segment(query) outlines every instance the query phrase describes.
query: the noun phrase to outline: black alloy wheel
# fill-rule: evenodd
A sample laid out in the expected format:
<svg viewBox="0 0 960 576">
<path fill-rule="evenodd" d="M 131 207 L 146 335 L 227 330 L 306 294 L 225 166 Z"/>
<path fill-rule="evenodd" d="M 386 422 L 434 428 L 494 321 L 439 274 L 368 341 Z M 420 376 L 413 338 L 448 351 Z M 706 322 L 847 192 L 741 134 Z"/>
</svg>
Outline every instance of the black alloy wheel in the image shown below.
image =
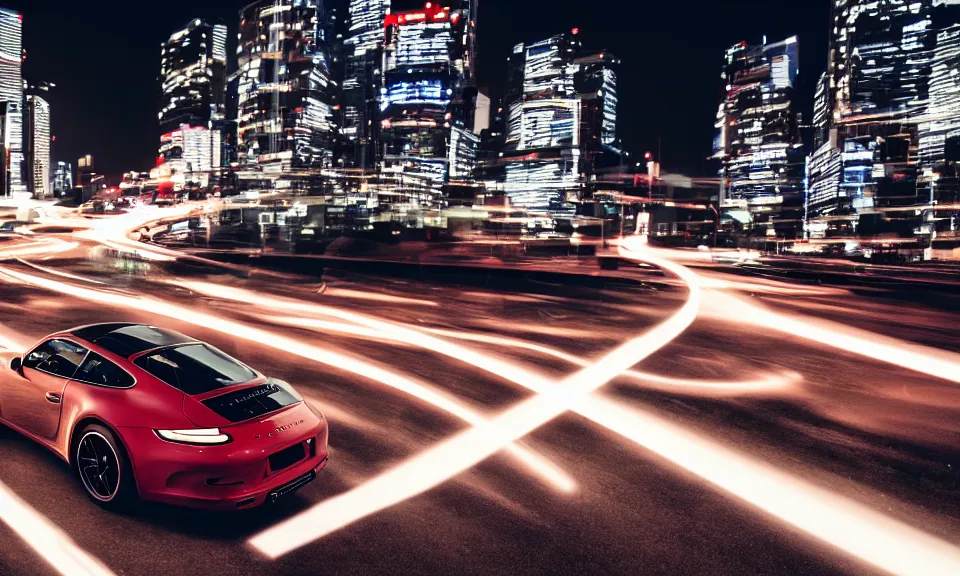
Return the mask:
<svg viewBox="0 0 960 576">
<path fill-rule="evenodd" d="M 79 439 L 74 442 L 74 467 L 89 497 L 100 506 L 116 511 L 124 511 L 136 498 L 137 490 L 132 471 L 126 451 L 113 432 L 104 426 L 95 424 L 86 427 L 79 435 Z"/>
<path fill-rule="evenodd" d="M 88 492 L 93 498 L 105 502 L 110 502 L 116 495 L 119 487 L 121 471 L 119 459 L 111 445 L 103 435 L 96 431 L 88 431 L 83 436 L 78 446 L 77 455 L 77 461 L 81 479 Z"/>
</svg>

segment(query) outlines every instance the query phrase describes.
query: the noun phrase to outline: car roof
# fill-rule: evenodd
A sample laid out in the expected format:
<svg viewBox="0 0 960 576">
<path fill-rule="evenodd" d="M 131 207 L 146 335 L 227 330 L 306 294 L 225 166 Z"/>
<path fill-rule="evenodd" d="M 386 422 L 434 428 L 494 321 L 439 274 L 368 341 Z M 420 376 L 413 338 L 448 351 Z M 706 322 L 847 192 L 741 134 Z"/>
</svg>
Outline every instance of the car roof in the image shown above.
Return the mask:
<svg viewBox="0 0 960 576">
<path fill-rule="evenodd" d="M 149 350 L 195 342 L 196 340 L 180 333 L 165 329 L 141 324 L 129 323 L 109 323 L 81 327 L 70 331 L 70 333 L 121 357 L 127 358 Z"/>
</svg>

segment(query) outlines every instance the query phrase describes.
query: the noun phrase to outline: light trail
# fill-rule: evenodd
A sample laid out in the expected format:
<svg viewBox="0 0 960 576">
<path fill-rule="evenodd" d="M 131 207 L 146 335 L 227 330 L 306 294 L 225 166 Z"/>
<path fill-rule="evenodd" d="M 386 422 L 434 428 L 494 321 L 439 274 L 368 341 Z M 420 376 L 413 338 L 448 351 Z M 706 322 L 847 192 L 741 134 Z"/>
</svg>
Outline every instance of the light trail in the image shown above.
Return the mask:
<svg viewBox="0 0 960 576">
<path fill-rule="evenodd" d="M 960 355 L 955 354 L 853 328 L 837 323 L 770 311 L 755 305 L 743 298 L 720 292 L 724 288 L 741 289 L 743 282 L 729 282 L 716 278 L 704 282 L 701 276 L 696 276 L 699 286 L 705 289 L 705 302 L 708 313 L 730 322 L 747 323 L 795 336 L 846 352 L 852 353 L 960 384 Z M 645 248 L 635 238 L 624 239 L 620 251 L 622 256 L 632 259 L 642 259 L 646 253 L 655 253 L 664 258 L 671 258 L 678 252 L 680 257 L 686 257 L 685 252 Z"/>
<path fill-rule="evenodd" d="M 378 293 L 365 292 L 356 290 L 341 288 L 329 287 L 322 292 L 323 296 L 348 299 L 353 299 L 384 302 L 388 303 L 435 307 L 440 305 L 436 302 L 427 300 L 402 297 Z"/>
<path fill-rule="evenodd" d="M 267 308 L 321 314 L 345 320 L 380 332 L 382 338 L 396 340 L 433 351 L 461 361 L 469 365 L 481 368 L 515 383 L 534 382 L 528 387 L 540 392 L 554 386 L 543 375 L 502 360 L 394 323 L 380 320 L 364 315 L 336 308 L 255 293 L 247 290 L 208 283 L 179 280 L 169 282 L 194 292 L 227 300 L 262 306 Z M 308 326 L 314 325 L 336 330 L 335 326 L 323 323 L 315 324 L 311 319 L 287 319 L 284 323 Z M 348 332 L 350 328 L 344 328 L 343 332 Z"/>
<path fill-rule="evenodd" d="M 471 468 L 508 445 L 568 411 L 576 409 L 586 396 L 629 368 L 668 344 L 694 321 L 699 307 L 700 293 L 692 272 L 666 261 L 656 261 L 660 265 L 689 282 L 690 288 L 687 301 L 682 308 L 667 320 L 642 335 L 627 342 L 606 355 L 597 362 L 564 380 L 559 386 L 545 388 L 537 396 L 521 402 L 494 419 L 458 434 L 360 486 L 323 502 L 255 536 L 249 541 L 252 546 L 269 557 L 275 558 L 370 515 L 421 494 Z"/>
<path fill-rule="evenodd" d="M 147 260 L 159 262 L 174 262 L 178 257 L 168 255 L 137 245 L 133 246 L 125 245 L 127 243 L 122 243 L 103 238 L 96 239 L 102 244 L 123 253 L 131 254 L 135 256 L 143 258 Z"/>
<path fill-rule="evenodd" d="M 394 325 L 377 328 L 365 328 L 333 321 L 298 317 L 280 317 L 265 315 L 254 315 L 258 320 L 294 327 L 310 329 L 324 333 L 334 333 L 383 343 L 421 348 L 461 361 L 532 390 L 539 391 L 552 384 L 545 377 L 504 361 L 497 357 L 435 339 L 410 337 L 406 328 Z M 695 395 L 728 396 L 751 395 L 786 391 L 801 381 L 803 376 L 794 372 L 775 373 L 750 381 L 715 381 L 675 378 L 629 369 L 621 375 L 643 387 L 669 392 Z M 479 342 L 528 350 L 559 359 L 576 366 L 585 367 L 590 364 L 589 360 L 556 349 L 517 339 L 437 329 L 415 328 L 414 330 L 445 336 L 454 339 Z"/>
<path fill-rule="evenodd" d="M 22 500 L 0 481 L 0 519 L 32 549 L 54 569 L 64 576 L 111 576 L 115 574 L 94 557 L 80 548 L 63 532 Z"/>
<path fill-rule="evenodd" d="M 144 297 L 137 297 L 83 287 L 25 274 L 1 267 L 1 273 L 41 288 L 95 302 L 156 314 L 274 348 L 306 359 L 349 372 L 388 386 L 440 409 L 470 424 L 477 425 L 484 423 L 486 419 L 465 403 L 431 387 L 363 360 L 329 351 L 283 336 L 219 317 Z M 549 461 L 521 446 L 513 444 L 505 447 L 510 454 L 556 489 L 563 492 L 570 492 L 576 489 L 576 483 L 571 477 Z"/>
<path fill-rule="evenodd" d="M 22 264 L 48 274 L 70 279 L 101 285 L 105 285 L 106 283 L 93 279 L 56 270 L 52 268 L 41 266 L 19 258 L 16 260 Z"/>
<path fill-rule="evenodd" d="M 664 324 L 625 345 L 570 378 L 558 388 L 549 387 L 497 417 L 461 433 L 363 485 L 331 499 L 252 538 L 250 544 L 274 558 L 376 512 L 424 492 L 466 470 L 564 412 L 572 410 L 645 447 L 724 490 L 826 542 L 881 569 L 900 574 L 960 574 L 960 549 L 857 503 L 741 455 L 650 414 L 625 408 L 591 393 L 684 331 L 697 314 L 695 305 L 685 325 L 684 313 L 700 291 L 699 278 L 682 268 L 663 261 L 662 266 L 676 273 L 690 286 L 690 296 L 684 308 Z M 824 334 L 808 330 L 810 323 L 797 319 L 798 325 L 783 326 L 780 331 L 794 333 L 798 327 L 807 333 L 803 337 L 818 341 Z M 771 317 L 752 318 L 748 321 L 766 326 L 782 317 L 753 306 Z M 857 353 L 877 357 L 891 351 L 869 347 Z M 917 365 L 926 357 L 922 354 L 893 361 Z M 954 363 L 950 362 L 927 374 L 938 375 Z M 705 296 L 713 303 L 720 301 L 710 292 Z M 875 344 L 872 338 L 860 338 L 862 344 Z M 738 315 L 737 307 L 727 309 L 727 315 Z M 637 256 L 629 249 L 623 250 L 624 255 Z M 77 287 L 70 287 L 69 293 L 76 296 Z"/>
<path fill-rule="evenodd" d="M 803 380 L 802 376 L 795 372 L 774 373 L 752 381 L 716 381 L 675 378 L 637 370 L 627 370 L 622 376 L 648 387 L 675 393 L 687 393 L 699 395 L 710 393 L 726 395 L 753 394 L 776 392 L 784 392 Z M 548 356 L 554 357 L 574 365 L 584 367 L 590 364 L 588 360 L 553 348 L 531 342 L 507 337 L 461 332 L 451 330 L 428 328 L 419 328 L 423 331 L 452 338 L 527 350 Z"/>
<path fill-rule="evenodd" d="M 20 246 L 14 246 L 7 249 L 0 249 L 0 259 L 9 259 L 18 258 L 31 255 L 44 254 L 46 255 L 71 251 L 80 245 L 75 242 L 68 242 L 58 239 L 50 239 Z"/>
<path fill-rule="evenodd" d="M 825 320 L 804 319 L 798 316 L 773 312 L 764 309 L 735 296 L 713 292 L 708 295 L 712 310 L 729 321 L 747 323 L 788 334 L 845 352 L 851 353 L 960 384 L 960 355 L 883 336 Z"/>
<path fill-rule="evenodd" d="M 602 420 L 607 427 L 723 490 L 827 543 L 870 564 L 893 574 L 924 576 L 946 576 L 960 574 L 960 549 L 931 535 L 888 517 L 868 507 L 819 487 L 767 464 L 752 460 L 713 441 L 705 439 L 664 419 L 645 412 L 625 408 L 612 401 L 594 395 L 582 400 L 578 411 L 585 416 Z"/>
</svg>

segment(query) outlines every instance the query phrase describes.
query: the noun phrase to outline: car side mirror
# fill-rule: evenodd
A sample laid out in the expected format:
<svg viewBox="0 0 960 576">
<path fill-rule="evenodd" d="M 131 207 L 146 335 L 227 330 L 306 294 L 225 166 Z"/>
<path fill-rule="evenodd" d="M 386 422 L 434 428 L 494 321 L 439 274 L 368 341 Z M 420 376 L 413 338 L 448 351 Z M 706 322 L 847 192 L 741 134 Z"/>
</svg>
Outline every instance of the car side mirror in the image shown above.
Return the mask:
<svg viewBox="0 0 960 576">
<path fill-rule="evenodd" d="M 10 365 L 10 369 L 18 373 L 21 373 L 22 361 L 20 357 L 16 357 L 11 360 Z"/>
</svg>

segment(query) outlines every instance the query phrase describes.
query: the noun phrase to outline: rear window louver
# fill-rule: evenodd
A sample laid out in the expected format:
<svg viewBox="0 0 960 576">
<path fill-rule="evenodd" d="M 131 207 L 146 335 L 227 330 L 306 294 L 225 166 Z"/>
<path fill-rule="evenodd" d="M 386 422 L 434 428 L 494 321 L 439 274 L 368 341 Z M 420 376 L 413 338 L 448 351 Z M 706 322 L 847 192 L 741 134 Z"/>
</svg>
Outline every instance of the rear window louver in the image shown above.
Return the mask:
<svg viewBox="0 0 960 576">
<path fill-rule="evenodd" d="M 262 416 L 299 402 L 301 400 L 276 383 L 268 381 L 266 384 L 229 393 L 205 400 L 203 404 L 221 416 L 232 422 L 239 422 Z"/>
</svg>

